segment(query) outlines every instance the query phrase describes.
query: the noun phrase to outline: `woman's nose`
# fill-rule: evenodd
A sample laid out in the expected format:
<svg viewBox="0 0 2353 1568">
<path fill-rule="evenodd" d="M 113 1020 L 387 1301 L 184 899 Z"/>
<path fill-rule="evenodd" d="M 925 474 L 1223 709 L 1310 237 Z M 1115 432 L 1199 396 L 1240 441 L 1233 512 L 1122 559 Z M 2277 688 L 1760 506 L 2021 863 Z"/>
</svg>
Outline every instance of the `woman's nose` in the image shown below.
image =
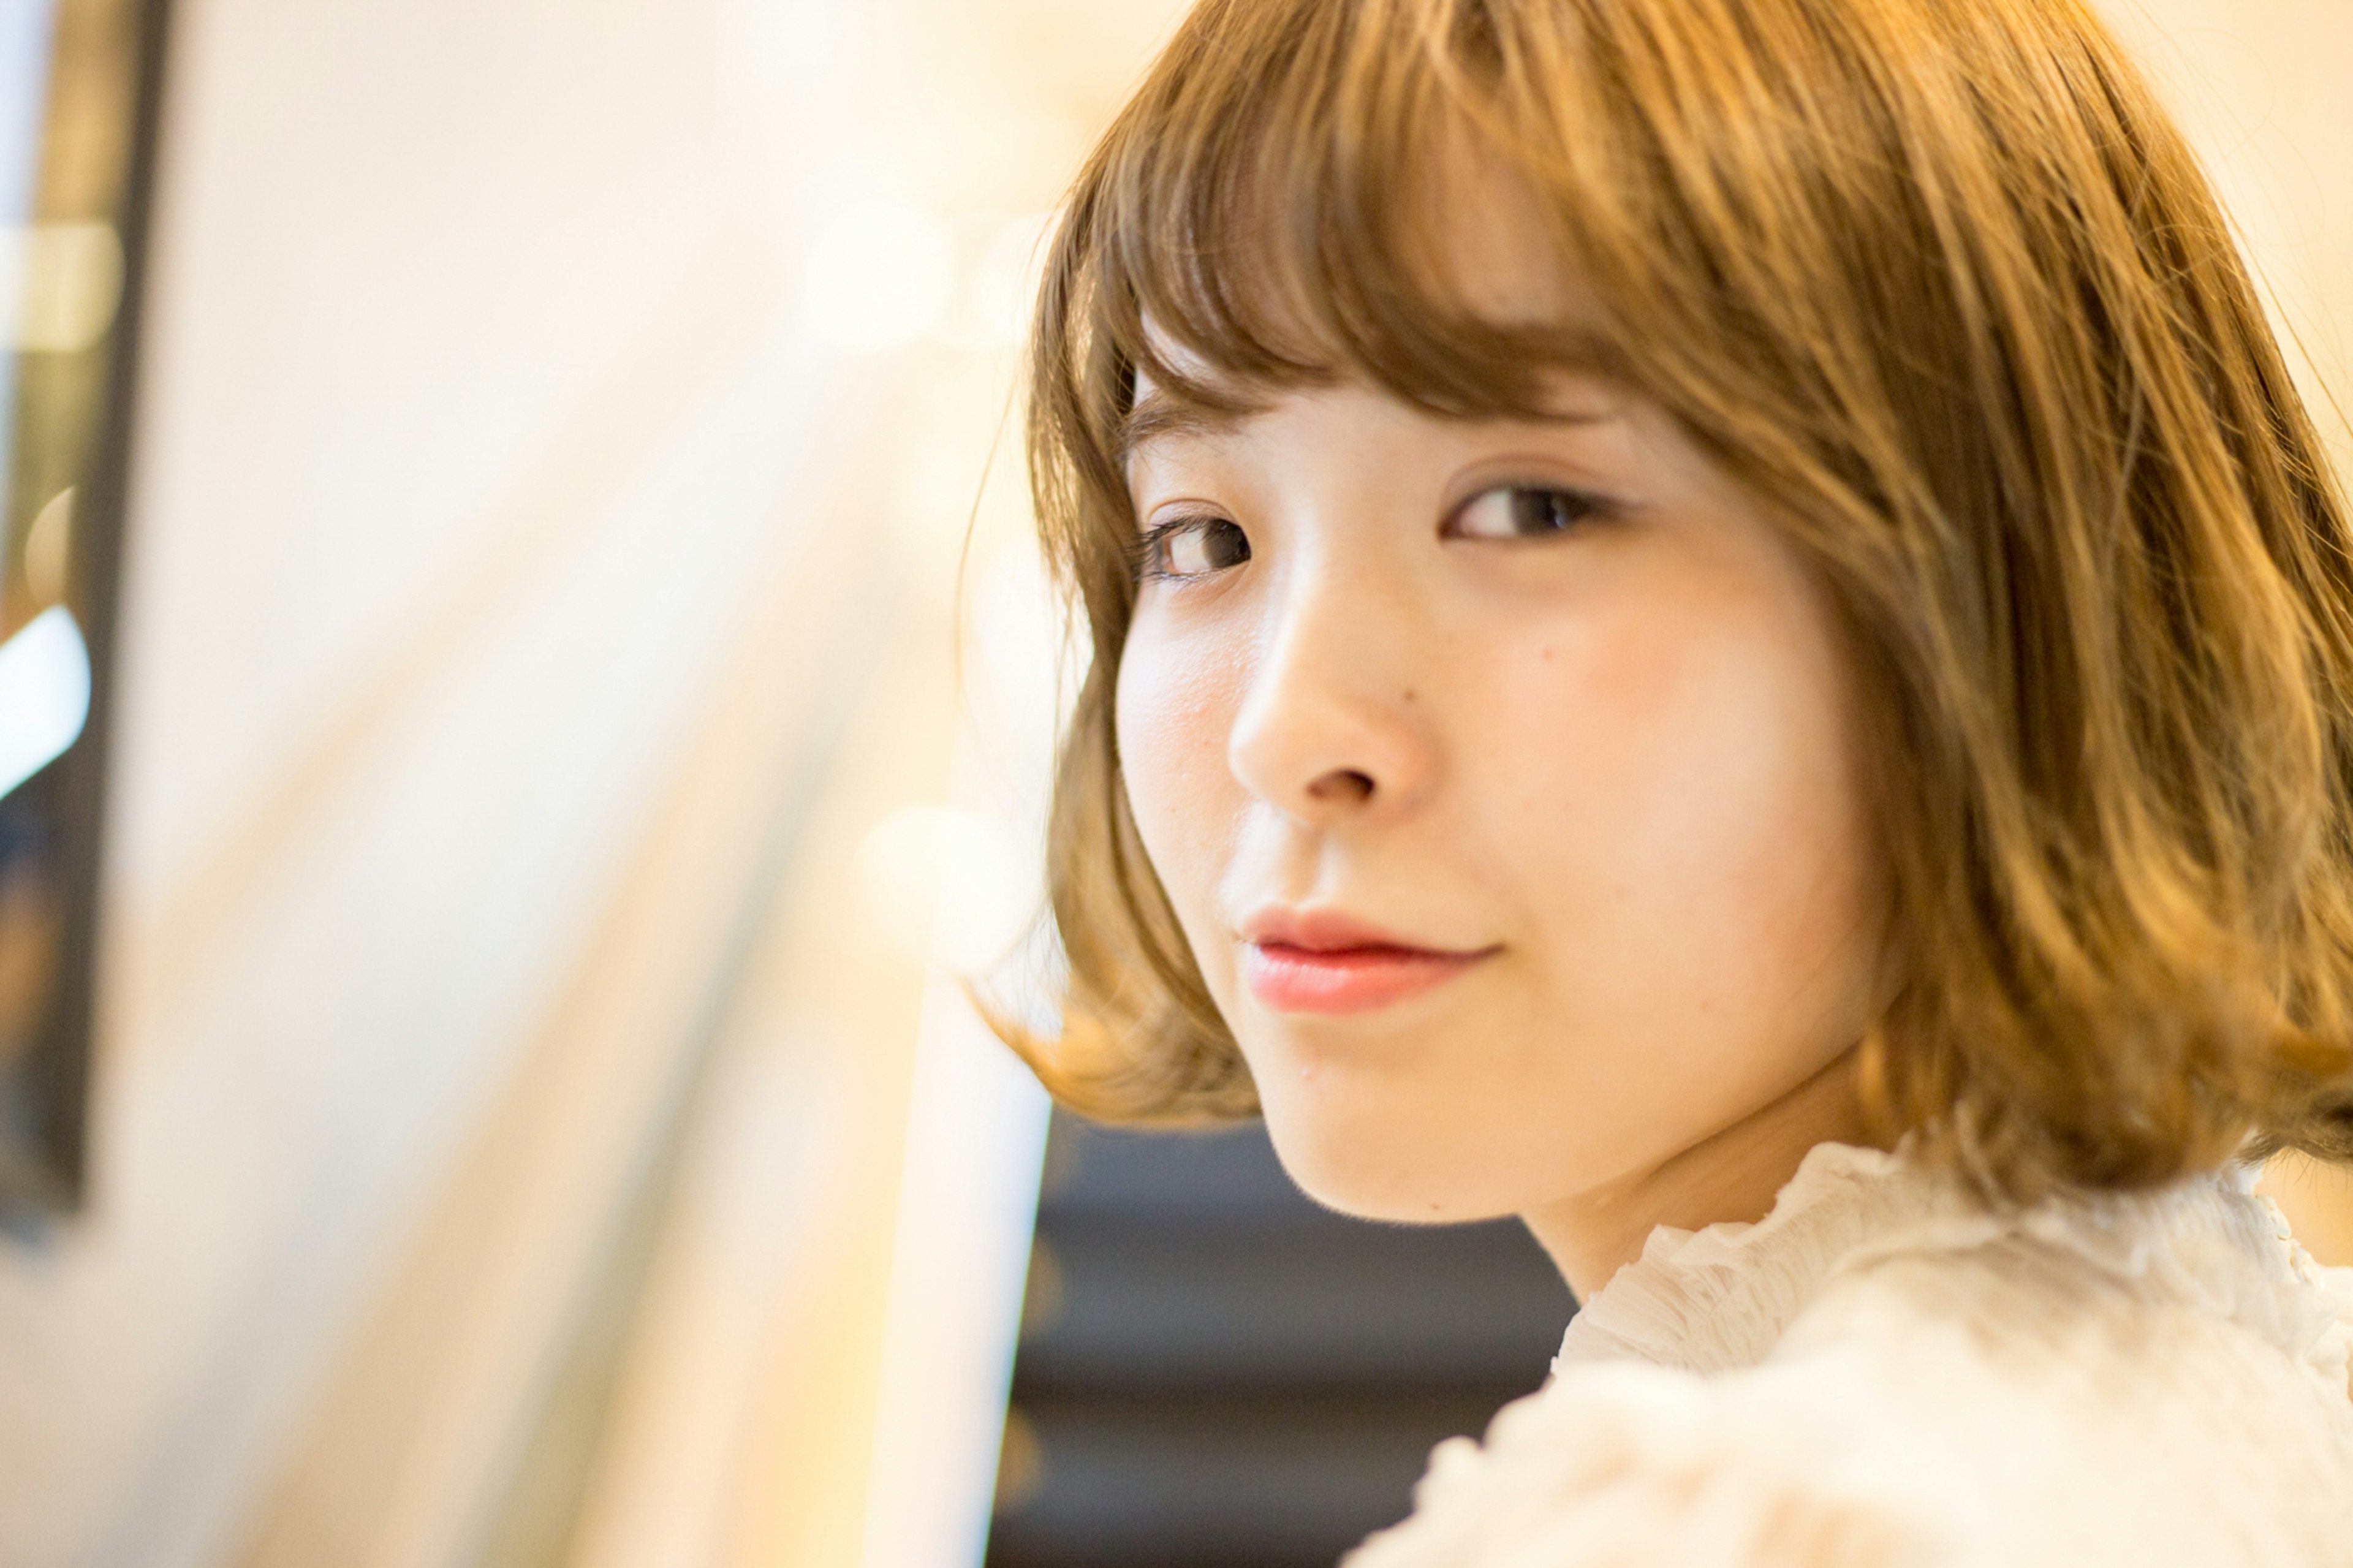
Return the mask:
<svg viewBox="0 0 2353 1568">
<path fill-rule="evenodd" d="M 1322 578 L 1303 582 L 1283 598 L 1229 737 L 1229 765 L 1244 788 L 1294 818 L 1314 824 L 1399 808 L 1422 791 L 1433 769 L 1426 706 L 1414 682 L 1416 637 L 1410 610 L 1366 584 Z"/>
</svg>

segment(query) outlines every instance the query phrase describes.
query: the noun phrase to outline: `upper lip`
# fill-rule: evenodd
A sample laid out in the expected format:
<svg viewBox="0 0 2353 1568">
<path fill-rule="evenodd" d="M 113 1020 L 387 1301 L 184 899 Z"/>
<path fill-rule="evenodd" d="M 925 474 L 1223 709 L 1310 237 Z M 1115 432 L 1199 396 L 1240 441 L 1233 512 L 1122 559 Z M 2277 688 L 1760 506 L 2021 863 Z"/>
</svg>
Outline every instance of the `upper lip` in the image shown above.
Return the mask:
<svg viewBox="0 0 2353 1568">
<path fill-rule="evenodd" d="M 1238 932 L 1243 940 L 1257 944 L 1292 947 L 1312 952 L 1333 952 L 1373 947 L 1444 953 L 1452 951 L 1409 939 L 1339 910 L 1317 907 L 1298 908 L 1271 903 L 1253 911 L 1241 922 Z"/>
</svg>

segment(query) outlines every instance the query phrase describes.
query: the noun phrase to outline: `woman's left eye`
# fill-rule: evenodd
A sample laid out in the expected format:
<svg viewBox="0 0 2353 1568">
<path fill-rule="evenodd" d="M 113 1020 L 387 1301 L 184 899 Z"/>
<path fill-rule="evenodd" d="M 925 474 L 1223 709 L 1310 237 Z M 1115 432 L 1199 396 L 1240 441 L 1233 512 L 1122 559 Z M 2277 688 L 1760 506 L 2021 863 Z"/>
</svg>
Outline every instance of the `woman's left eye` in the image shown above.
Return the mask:
<svg viewBox="0 0 2353 1568">
<path fill-rule="evenodd" d="M 1208 577 L 1250 560 L 1252 552 L 1249 538 L 1240 526 L 1229 519 L 1209 516 L 1168 521 L 1153 527 L 1145 535 L 1140 573 L 1145 579 L 1187 581 Z"/>
<path fill-rule="evenodd" d="M 1577 490 L 1540 486 L 1501 486 L 1474 496 L 1453 514 L 1446 530 L 1451 536 L 1482 539 L 1533 539 L 1564 535 L 1607 513 L 1609 505 L 1602 498 Z"/>
</svg>

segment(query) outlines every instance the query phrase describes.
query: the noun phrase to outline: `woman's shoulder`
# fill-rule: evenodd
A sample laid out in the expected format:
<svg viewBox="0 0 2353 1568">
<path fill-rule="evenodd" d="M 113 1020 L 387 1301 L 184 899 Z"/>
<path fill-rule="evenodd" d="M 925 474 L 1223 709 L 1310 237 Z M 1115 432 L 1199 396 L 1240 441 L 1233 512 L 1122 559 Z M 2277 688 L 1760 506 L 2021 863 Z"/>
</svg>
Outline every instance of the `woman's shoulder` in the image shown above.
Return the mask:
<svg viewBox="0 0 2353 1568">
<path fill-rule="evenodd" d="M 1346 1568 L 1968 1568 L 2131 1561 L 2144 1564 L 2298 1568 L 2353 1563 L 2353 1407 L 2327 1411 L 2296 1370 L 2225 1337 L 2158 1333 L 2073 1363 L 2008 1354 L 2001 1331 L 1969 1324 L 1917 1322 L 1903 1349 L 1868 1336 L 1814 1345 L 1740 1372 L 1710 1375 L 1634 1362 L 1569 1366 L 1543 1392 L 1505 1408 L 1480 1444 L 1456 1438 L 1435 1452 L 1409 1521 L 1369 1542 Z"/>
<path fill-rule="evenodd" d="M 1944 1468 L 1905 1462 L 1897 1432 L 1870 1433 L 1842 1388 L 1848 1369 L 1822 1365 L 1793 1384 L 1783 1368 L 1717 1378 L 1633 1363 L 1572 1367 L 1544 1391 L 1504 1408 L 1480 1444 L 1458 1437 L 1435 1450 L 1409 1521 L 1369 1540 L 1345 1568 L 1593 1568 L 1621 1564 L 1660 1568 L 1704 1563 L 1718 1568 L 1871 1568 L 1947 1562 L 1939 1552 L 1961 1522 L 1952 1499 L 1932 1483 Z"/>
<path fill-rule="evenodd" d="M 2353 1271 L 2316 1269 L 2267 1204 L 2228 1173 L 2161 1196 L 2057 1205 L 1980 1221 L 1938 1205 L 1897 1203 L 1854 1223 L 1850 1200 L 1784 1203 L 1764 1226 L 1671 1236 L 1595 1299 L 1595 1319 L 1571 1333 L 1552 1384 L 1499 1415 L 1482 1446 L 1458 1439 L 1435 1454 L 1411 1520 L 1366 1543 L 1348 1568 L 1585 1568 L 1588 1565 L 2028 1564 L 2130 1560 L 2147 1563 L 2353 1564 Z M 1815 1179 L 1869 1168 L 1841 1154 L 1824 1159 Z"/>
</svg>

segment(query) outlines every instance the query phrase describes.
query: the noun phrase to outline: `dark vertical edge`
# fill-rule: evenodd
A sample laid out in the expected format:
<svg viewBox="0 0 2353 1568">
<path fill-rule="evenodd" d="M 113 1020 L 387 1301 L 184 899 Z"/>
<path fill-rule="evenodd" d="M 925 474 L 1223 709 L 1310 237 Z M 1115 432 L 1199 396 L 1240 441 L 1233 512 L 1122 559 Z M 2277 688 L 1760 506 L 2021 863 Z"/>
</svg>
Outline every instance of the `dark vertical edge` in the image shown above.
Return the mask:
<svg viewBox="0 0 2353 1568">
<path fill-rule="evenodd" d="M 101 844 L 107 819 L 120 591 L 162 115 L 171 16 L 170 0 L 141 0 L 137 7 L 135 119 L 116 219 L 123 254 L 122 291 L 111 337 L 103 419 L 77 508 L 71 601 L 81 610 L 91 668 L 90 707 L 82 740 L 60 760 L 57 790 L 63 951 L 43 1049 L 37 1053 L 39 1133 L 64 1208 L 79 1209 L 89 1197 L 89 1108 L 100 955 Z"/>
</svg>

